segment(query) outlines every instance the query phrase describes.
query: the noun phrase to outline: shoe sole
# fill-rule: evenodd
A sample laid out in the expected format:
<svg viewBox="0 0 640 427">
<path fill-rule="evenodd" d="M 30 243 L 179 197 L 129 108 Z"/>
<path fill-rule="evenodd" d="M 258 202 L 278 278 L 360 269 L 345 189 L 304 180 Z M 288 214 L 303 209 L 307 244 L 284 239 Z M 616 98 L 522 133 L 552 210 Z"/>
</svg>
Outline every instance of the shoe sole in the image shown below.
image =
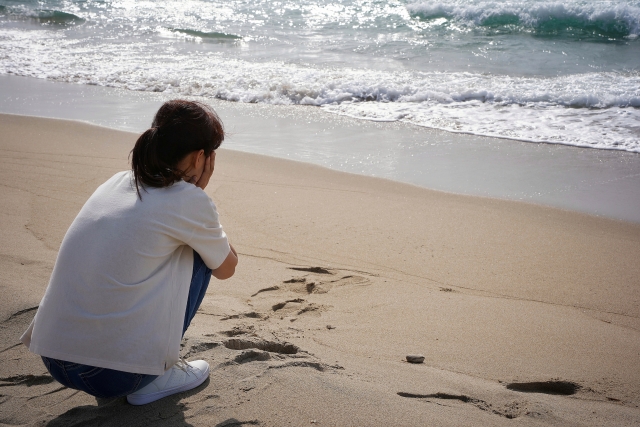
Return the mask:
<svg viewBox="0 0 640 427">
<path fill-rule="evenodd" d="M 209 376 L 209 368 L 208 365 L 206 371 L 202 377 L 190 383 L 184 384 L 178 387 L 143 395 L 128 395 L 127 398 L 128 403 L 136 406 L 148 404 L 168 396 L 193 389 L 202 384 Z"/>
</svg>

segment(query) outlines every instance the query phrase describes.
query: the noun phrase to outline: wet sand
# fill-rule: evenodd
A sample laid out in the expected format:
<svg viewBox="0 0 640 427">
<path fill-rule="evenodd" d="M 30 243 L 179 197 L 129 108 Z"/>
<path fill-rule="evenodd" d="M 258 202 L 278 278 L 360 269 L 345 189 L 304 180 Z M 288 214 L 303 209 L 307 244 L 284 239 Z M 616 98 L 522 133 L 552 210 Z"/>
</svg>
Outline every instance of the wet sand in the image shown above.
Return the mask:
<svg viewBox="0 0 640 427">
<path fill-rule="evenodd" d="M 206 191 L 218 205 L 222 223 L 241 257 L 235 278 L 212 282 L 201 309 L 183 343 L 183 356 L 208 360 L 212 369 L 210 380 L 197 389 L 141 407 L 130 407 L 124 399 L 102 400 L 61 387 L 48 376 L 40 360 L 17 341 L 34 314 L 47 283 L 63 235 L 82 205 L 99 184 L 127 166 L 127 156 L 137 135 L 76 122 L 0 114 L 0 152 L 2 156 L 0 282 L 3 297 L 0 304 L 0 425 L 9 425 L 261 425 L 396 425 L 400 426 L 555 425 L 631 426 L 640 424 L 640 282 L 640 225 L 523 203 L 445 193 L 391 181 L 339 172 L 308 164 L 222 149 L 218 155 L 215 175 Z M 423 364 L 408 364 L 404 356 L 415 353 L 426 356 Z"/>
<path fill-rule="evenodd" d="M 237 103 L 204 98 L 198 100 L 211 104 L 221 116 L 229 133 L 225 146 L 230 149 L 306 162 L 342 171 L 384 178 L 448 192 L 522 201 L 640 223 L 640 154 L 634 153 L 531 143 L 440 131 L 397 122 L 393 123 L 364 121 L 330 114 L 317 107 Z M 34 78 L 0 75 L 0 112 L 85 121 L 103 126 L 140 133 L 146 130 L 159 106 L 173 95 L 55 82 Z"/>
</svg>

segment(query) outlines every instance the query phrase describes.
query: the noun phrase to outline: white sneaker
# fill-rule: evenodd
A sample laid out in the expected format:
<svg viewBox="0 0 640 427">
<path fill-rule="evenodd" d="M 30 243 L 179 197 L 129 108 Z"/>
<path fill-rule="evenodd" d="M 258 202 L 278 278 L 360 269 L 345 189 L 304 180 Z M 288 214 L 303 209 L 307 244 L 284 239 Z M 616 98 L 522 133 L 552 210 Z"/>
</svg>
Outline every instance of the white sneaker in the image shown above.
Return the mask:
<svg viewBox="0 0 640 427">
<path fill-rule="evenodd" d="M 209 377 L 209 365 L 206 361 L 202 360 L 187 362 L 181 359 L 176 364 L 163 375 L 158 377 L 152 382 L 146 386 L 127 396 L 127 401 L 133 405 L 142 405 L 153 402 L 167 396 L 192 389 L 202 384 Z"/>
</svg>

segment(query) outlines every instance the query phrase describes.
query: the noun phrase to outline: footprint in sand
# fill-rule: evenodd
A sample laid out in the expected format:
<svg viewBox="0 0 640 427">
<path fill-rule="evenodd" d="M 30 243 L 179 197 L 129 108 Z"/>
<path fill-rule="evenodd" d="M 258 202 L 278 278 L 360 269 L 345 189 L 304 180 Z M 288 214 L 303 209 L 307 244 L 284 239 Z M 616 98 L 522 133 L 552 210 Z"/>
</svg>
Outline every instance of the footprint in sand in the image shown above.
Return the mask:
<svg viewBox="0 0 640 427">
<path fill-rule="evenodd" d="M 268 369 L 297 368 L 295 367 L 310 368 L 323 372 L 327 370 L 340 370 L 345 369 L 341 366 L 337 365 L 330 365 L 320 362 L 311 355 L 290 342 L 269 341 L 256 337 L 251 339 L 241 338 L 232 338 L 223 343 L 228 349 L 242 351 L 233 358 L 233 362 L 240 364 L 257 361 L 270 361 Z"/>
<path fill-rule="evenodd" d="M 51 376 L 47 375 L 30 375 L 19 375 L 7 377 L 0 378 L 0 387 L 10 386 L 25 385 L 28 387 L 40 385 L 45 385 L 54 382 L 54 380 Z"/>
<path fill-rule="evenodd" d="M 234 327 L 230 330 L 220 332 L 224 335 L 228 337 L 233 337 L 241 335 L 255 335 L 256 331 L 255 327 L 252 325 L 240 325 Z"/>
<path fill-rule="evenodd" d="M 572 395 L 578 392 L 583 387 L 576 383 L 568 381 L 553 381 L 535 382 L 510 383 L 506 385 L 507 389 L 520 392 L 531 393 L 539 393 L 555 395 Z"/>
<path fill-rule="evenodd" d="M 276 304 L 271 307 L 274 312 L 278 311 L 287 312 L 300 309 L 303 306 L 301 305 L 307 301 L 301 298 L 295 298 L 297 299 L 292 299 L 281 302 Z"/>
<path fill-rule="evenodd" d="M 303 294 L 324 294 L 336 287 L 358 285 L 366 285 L 370 283 L 370 280 L 362 276 L 348 274 L 336 279 L 328 279 L 327 275 L 332 276 L 337 275 L 337 271 L 321 267 L 289 267 L 289 269 L 311 273 L 304 276 L 295 276 L 282 282 L 282 285 L 276 285 L 261 289 L 254 293 L 252 297 L 256 296 L 263 293 L 279 291 L 288 291 Z"/>
<path fill-rule="evenodd" d="M 517 418 L 524 414 L 528 414 L 526 403 L 514 401 L 500 407 L 497 407 L 486 401 L 474 398 L 466 395 L 445 393 L 440 392 L 428 394 L 422 394 L 403 392 L 398 392 L 397 395 L 406 398 L 410 398 L 423 400 L 427 402 L 438 400 L 442 401 L 443 400 L 458 401 L 472 405 L 481 410 L 509 419 Z"/>
<path fill-rule="evenodd" d="M 323 294 L 328 292 L 337 287 L 357 285 L 365 285 L 370 283 L 370 280 L 361 276 L 349 275 L 345 275 L 337 279 L 331 280 L 319 280 L 319 278 L 308 278 L 304 277 L 292 279 L 284 282 L 286 289 L 294 292 L 306 294 Z"/>
<path fill-rule="evenodd" d="M 278 303 L 272 306 L 272 310 L 282 317 L 294 315 L 316 314 L 318 315 L 322 312 L 327 310 L 329 307 L 322 305 L 313 303 L 309 303 L 305 300 L 301 298 L 297 298 Z"/>
<path fill-rule="evenodd" d="M 215 341 L 206 340 L 190 338 L 185 338 L 183 343 L 181 345 L 181 349 L 188 349 L 184 353 L 182 357 L 186 359 L 191 357 L 197 354 L 203 353 L 213 349 L 221 345 L 221 342 Z"/>
<path fill-rule="evenodd" d="M 289 267 L 289 269 L 297 271 L 301 271 L 313 273 L 320 274 L 334 275 L 335 273 L 327 268 L 319 267 Z"/>
<path fill-rule="evenodd" d="M 329 306 L 308 302 L 303 298 L 291 298 L 274 304 L 270 299 L 281 294 L 322 295 L 340 287 L 369 285 L 371 281 L 366 277 L 352 274 L 345 274 L 339 270 L 322 267 L 287 267 L 291 270 L 308 273 L 300 276 L 293 276 L 279 284 L 260 289 L 251 296 L 252 298 L 259 295 L 263 302 L 271 304 L 271 311 L 266 307 L 262 306 L 262 313 L 254 312 L 233 315 L 222 318 L 222 320 L 238 319 L 248 317 L 266 320 L 271 315 L 276 315 L 283 319 L 289 316 L 291 321 L 296 321 L 296 316 L 309 315 L 317 316 L 329 309 Z"/>
<path fill-rule="evenodd" d="M 234 350 L 241 350 L 254 349 L 268 352 L 291 355 L 297 354 L 301 349 L 292 343 L 286 342 L 270 341 L 258 338 L 254 338 L 250 339 L 246 338 L 232 338 L 225 341 L 224 344 L 226 348 Z"/>
<path fill-rule="evenodd" d="M 229 315 L 219 319 L 223 321 L 235 319 L 249 318 L 254 319 L 266 320 L 268 317 L 263 314 L 253 311 L 249 312 L 230 315 Z"/>
</svg>

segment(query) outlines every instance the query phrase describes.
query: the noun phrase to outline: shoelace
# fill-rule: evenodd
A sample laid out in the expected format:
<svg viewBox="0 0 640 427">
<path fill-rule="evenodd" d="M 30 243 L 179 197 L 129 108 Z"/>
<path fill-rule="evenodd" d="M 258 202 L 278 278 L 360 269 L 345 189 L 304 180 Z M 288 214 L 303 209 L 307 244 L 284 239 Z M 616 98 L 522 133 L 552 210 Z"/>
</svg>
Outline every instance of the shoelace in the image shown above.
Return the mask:
<svg viewBox="0 0 640 427">
<path fill-rule="evenodd" d="M 176 362 L 176 366 L 180 369 L 189 374 L 192 369 L 192 368 L 188 363 L 188 362 L 181 357 L 180 356 L 178 362 Z"/>
</svg>

